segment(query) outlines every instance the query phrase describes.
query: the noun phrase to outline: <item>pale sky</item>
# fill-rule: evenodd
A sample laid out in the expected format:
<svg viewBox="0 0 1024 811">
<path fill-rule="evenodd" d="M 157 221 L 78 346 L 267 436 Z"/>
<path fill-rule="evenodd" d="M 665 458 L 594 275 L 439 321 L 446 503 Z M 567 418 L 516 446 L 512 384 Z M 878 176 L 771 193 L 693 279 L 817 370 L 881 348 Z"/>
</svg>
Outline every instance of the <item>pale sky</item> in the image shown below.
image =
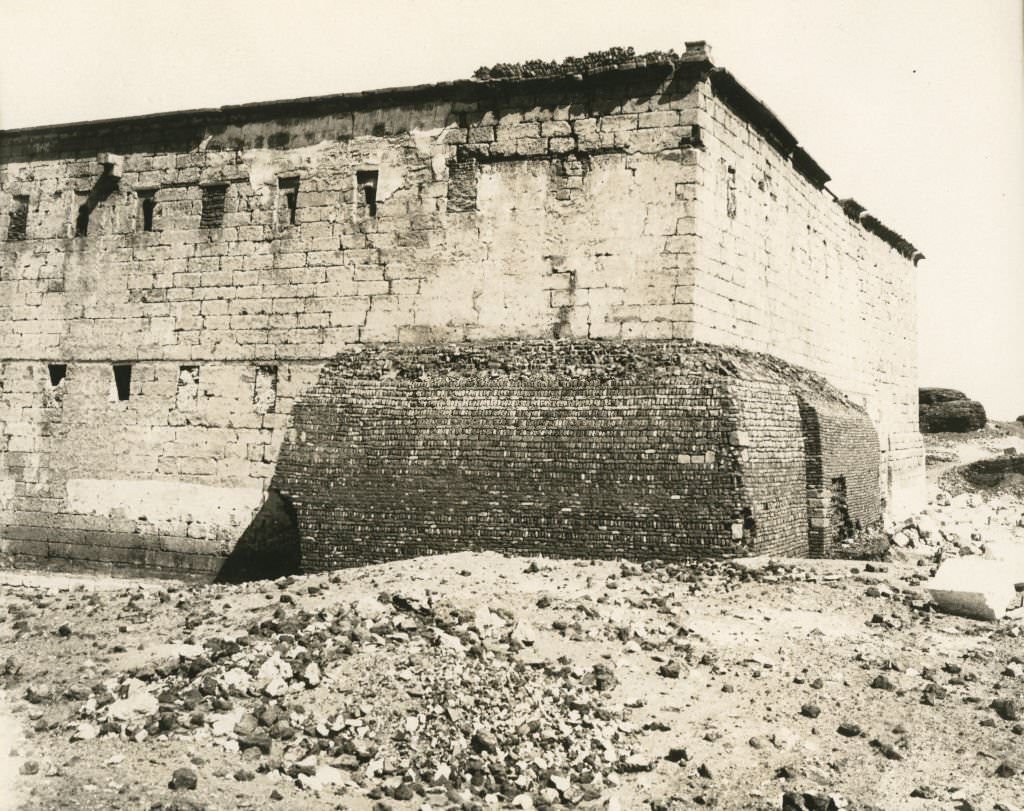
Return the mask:
<svg viewBox="0 0 1024 811">
<path fill-rule="evenodd" d="M 1024 412 L 1024 39 L 1021 0 L 434 0 L 155 0 L 0 0 L 0 129 L 466 78 L 480 65 L 534 58 L 557 59 L 617 45 L 682 51 L 686 40 L 707 39 L 716 60 L 770 106 L 833 179 L 829 186 L 839 197 L 852 196 L 928 256 L 914 271 L 918 279 L 921 384 L 959 388 L 985 404 L 991 418 L 1012 419 Z"/>
</svg>

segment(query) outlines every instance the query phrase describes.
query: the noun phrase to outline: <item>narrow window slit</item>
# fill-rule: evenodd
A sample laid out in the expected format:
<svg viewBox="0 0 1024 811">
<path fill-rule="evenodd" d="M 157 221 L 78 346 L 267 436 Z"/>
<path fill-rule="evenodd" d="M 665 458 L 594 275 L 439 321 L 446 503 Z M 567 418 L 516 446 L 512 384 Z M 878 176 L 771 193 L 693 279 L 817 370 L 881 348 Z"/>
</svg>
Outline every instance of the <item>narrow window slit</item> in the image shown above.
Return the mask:
<svg viewBox="0 0 1024 811">
<path fill-rule="evenodd" d="M 357 171 L 357 185 L 361 196 L 364 209 L 370 217 L 376 217 L 377 213 L 377 197 L 378 171 L 374 170 Z"/>
<path fill-rule="evenodd" d="M 27 224 L 29 204 L 29 197 L 26 195 L 14 195 L 14 206 L 11 212 L 10 217 L 7 234 L 8 241 L 23 240 L 27 238 Z"/>
<path fill-rule="evenodd" d="M 51 386 L 55 387 L 61 383 L 65 379 L 67 371 L 67 364 L 49 364 L 48 367 L 49 375 Z"/>
<path fill-rule="evenodd" d="M 130 394 L 132 371 L 132 366 L 129 364 L 113 364 L 113 371 L 118 400 L 121 401 L 126 401 L 130 399 Z"/>
<path fill-rule="evenodd" d="M 273 413 L 275 409 L 278 378 L 278 368 L 273 365 L 263 365 L 257 367 L 253 393 L 253 402 L 258 413 Z"/>
<path fill-rule="evenodd" d="M 202 208 L 200 222 L 200 228 L 218 228 L 222 227 L 227 187 L 225 184 L 202 186 Z"/>
<path fill-rule="evenodd" d="M 142 231 L 151 233 L 154 229 L 154 217 L 156 204 L 155 195 L 155 191 L 151 190 L 139 191 L 139 197 L 141 202 L 142 224 Z"/>
<path fill-rule="evenodd" d="M 184 365 L 179 367 L 179 372 L 176 391 L 176 408 L 183 411 L 194 409 L 198 402 L 199 390 L 199 365 Z"/>
<path fill-rule="evenodd" d="M 88 235 L 89 221 L 91 212 L 87 203 L 79 206 L 75 226 L 75 237 L 84 237 Z"/>
<path fill-rule="evenodd" d="M 735 168 L 730 165 L 727 169 L 726 198 L 726 214 L 731 219 L 735 219 L 737 215 L 737 198 L 736 175 Z"/>
<path fill-rule="evenodd" d="M 299 179 L 295 177 L 288 178 L 279 178 L 279 189 L 283 192 L 285 205 L 287 210 L 287 220 L 289 225 L 295 225 L 297 221 L 297 207 L 299 188 Z"/>
</svg>

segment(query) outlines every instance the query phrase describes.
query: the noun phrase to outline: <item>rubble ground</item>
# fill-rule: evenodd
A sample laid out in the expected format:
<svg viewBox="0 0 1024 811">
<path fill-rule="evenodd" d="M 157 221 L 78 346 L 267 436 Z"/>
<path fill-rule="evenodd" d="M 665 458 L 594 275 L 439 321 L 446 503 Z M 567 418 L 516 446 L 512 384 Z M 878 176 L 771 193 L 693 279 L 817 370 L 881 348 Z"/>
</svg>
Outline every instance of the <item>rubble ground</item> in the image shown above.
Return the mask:
<svg viewBox="0 0 1024 811">
<path fill-rule="evenodd" d="M 0 572 L 0 679 L 5 697 L 0 733 L 16 797 L 27 809 L 282 809 L 569 808 L 667 809 L 714 806 L 725 809 L 1012 809 L 1024 807 L 1024 608 L 992 623 L 936 613 L 922 585 L 944 554 L 983 554 L 990 537 L 1020 544 L 1022 502 L 1005 493 L 939 494 L 935 480 L 945 467 L 931 465 L 930 528 L 913 521 L 892 530 L 906 535 L 890 562 L 747 560 L 689 565 L 517 558 L 470 552 L 265 582 L 206 586 Z"/>
</svg>

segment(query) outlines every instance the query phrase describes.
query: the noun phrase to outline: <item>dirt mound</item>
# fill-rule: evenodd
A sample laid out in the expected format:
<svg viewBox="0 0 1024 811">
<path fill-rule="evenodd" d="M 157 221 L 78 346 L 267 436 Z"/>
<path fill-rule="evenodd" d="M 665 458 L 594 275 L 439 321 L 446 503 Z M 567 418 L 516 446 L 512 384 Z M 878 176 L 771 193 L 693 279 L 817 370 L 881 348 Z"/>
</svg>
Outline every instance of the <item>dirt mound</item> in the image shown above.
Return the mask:
<svg viewBox="0 0 1024 811">
<path fill-rule="evenodd" d="M 1020 488 L 1024 481 L 1024 456 L 1013 454 L 996 458 L 981 460 L 962 467 L 959 472 L 965 480 L 976 487 L 990 489 L 1007 487 L 1012 488 Z"/>
<path fill-rule="evenodd" d="M 788 794 L 791 807 L 902 807 L 921 795 L 1010 802 L 1020 787 L 1014 758 L 1024 727 L 1007 717 L 1020 700 L 1019 620 L 989 625 L 931 613 L 921 584 L 929 569 L 912 565 L 750 561 L 690 566 L 523 559 L 465 553 L 245 586 L 131 586 L 107 592 L 0 586 L 8 611 L 0 615 L 0 643 L 10 658 L 0 669 L 14 712 L 34 730 L 18 752 L 29 809 L 275 808 L 290 811 L 344 807 L 357 811 L 508 808 L 669 809 L 703 806 L 778 809 Z"/>
</svg>

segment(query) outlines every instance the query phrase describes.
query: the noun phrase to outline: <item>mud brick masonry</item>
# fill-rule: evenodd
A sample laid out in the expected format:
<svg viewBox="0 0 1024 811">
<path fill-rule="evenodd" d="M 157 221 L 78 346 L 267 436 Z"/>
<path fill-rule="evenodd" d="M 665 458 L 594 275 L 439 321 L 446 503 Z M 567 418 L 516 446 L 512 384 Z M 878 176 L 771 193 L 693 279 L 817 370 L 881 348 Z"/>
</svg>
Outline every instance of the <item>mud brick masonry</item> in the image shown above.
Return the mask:
<svg viewBox="0 0 1024 811">
<path fill-rule="evenodd" d="M 615 51 L 554 65 L 499 66 L 459 82 L 0 132 L 0 552 L 21 565 L 110 567 L 201 578 L 216 576 L 244 548 L 273 549 L 281 539 L 298 538 L 295 561 L 305 570 L 464 548 L 585 556 L 681 557 L 762 552 L 823 555 L 845 531 L 914 510 L 923 497 L 923 452 L 918 430 L 914 267 L 922 255 L 853 200 L 833 197 L 826 175 L 771 112 L 712 60 L 704 43 L 690 43 L 683 54 Z"/>
</svg>

